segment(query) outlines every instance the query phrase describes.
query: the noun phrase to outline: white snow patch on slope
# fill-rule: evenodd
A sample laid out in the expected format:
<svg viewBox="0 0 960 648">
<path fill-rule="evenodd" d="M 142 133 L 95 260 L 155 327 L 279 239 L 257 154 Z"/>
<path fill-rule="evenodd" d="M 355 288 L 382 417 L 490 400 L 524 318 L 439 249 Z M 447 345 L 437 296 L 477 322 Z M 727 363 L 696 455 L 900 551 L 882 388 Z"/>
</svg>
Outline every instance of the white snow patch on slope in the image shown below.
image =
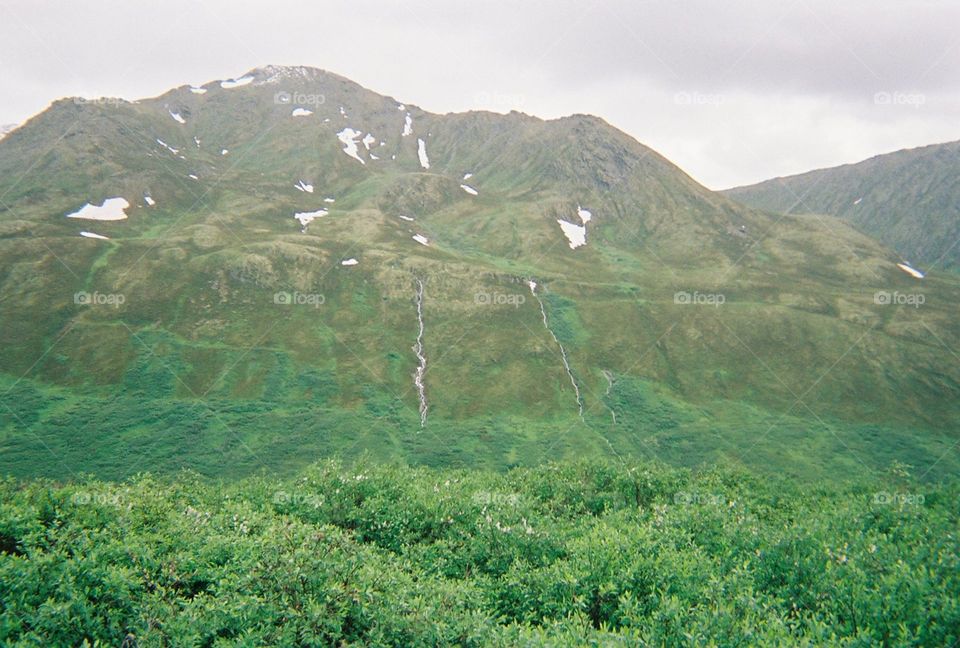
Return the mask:
<svg viewBox="0 0 960 648">
<path fill-rule="evenodd" d="M 293 117 L 306 116 L 313 114 L 313 111 L 303 108 L 298 107 L 294 109 L 291 113 Z"/>
<path fill-rule="evenodd" d="M 324 200 L 325 203 L 333 203 L 335 202 L 335 198 L 329 197 L 324 198 Z"/>
<path fill-rule="evenodd" d="M 467 172 L 469 173 L 465 173 L 462 179 L 465 181 L 469 179 L 473 176 L 473 173 Z"/>
<path fill-rule="evenodd" d="M 338 139 L 344 144 L 343 152 L 365 165 L 365 161 L 358 155 L 358 143 L 356 140 L 363 134 L 349 127 L 344 129 L 337 134 Z"/>
<path fill-rule="evenodd" d="M 190 88 L 190 92 L 201 95 L 206 93 L 207 89 L 200 87 L 195 87 L 191 86 Z"/>
<path fill-rule="evenodd" d="M 349 117 L 348 116 L 343 107 L 344 106 L 340 106 L 339 109 L 340 114 L 345 118 Z"/>
<path fill-rule="evenodd" d="M 425 246 L 429 246 L 429 240 L 424 235 L 416 234 L 412 236 L 412 239 Z"/>
<path fill-rule="evenodd" d="M 406 110 L 406 106 L 403 104 L 399 104 L 398 103 L 397 108 L 400 111 L 404 111 Z"/>
<path fill-rule="evenodd" d="M 127 219 L 127 215 L 124 210 L 130 206 L 126 199 L 119 197 L 105 199 L 101 205 L 95 205 L 87 202 L 80 210 L 67 215 L 68 218 L 77 218 L 90 220 L 107 221 L 114 221 Z"/>
<path fill-rule="evenodd" d="M 198 137 L 194 136 L 193 139 L 198 149 L 201 147 L 201 141 Z"/>
<path fill-rule="evenodd" d="M 577 214 L 581 221 L 584 225 L 591 220 L 592 216 L 592 212 L 582 208 L 578 203 L 577 210 Z"/>
<path fill-rule="evenodd" d="M 423 139 L 418 138 L 418 155 L 421 166 L 425 169 L 429 169 L 430 165 L 426 150 L 426 145 Z"/>
<path fill-rule="evenodd" d="M 198 176 L 194 174 L 188 174 L 188 177 L 195 180 L 199 180 Z"/>
<path fill-rule="evenodd" d="M 295 213 L 294 218 L 300 222 L 302 227 L 306 227 L 310 222 L 316 218 L 326 216 L 329 212 L 325 209 L 322 208 L 318 210 L 310 212 L 301 212 Z"/>
<path fill-rule="evenodd" d="M 466 192 L 471 195 L 476 196 L 478 195 L 478 191 L 475 189 L 465 184 L 461 184 L 460 187 Z"/>
<path fill-rule="evenodd" d="M 222 149 L 221 151 L 221 155 L 224 156 L 228 154 L 230 150 L 226 149 Z"/>
<path fill-rule="evenodd" d="M 154 206 L 157 202 L 150 196 L 144 196 L 144 200 L 147 205 L 150 206 Z"/>
<path fill-rule="evenodd" d="M 302 192 L 313 193 L 314 188 L 312 184 L 307 183 L 303 180 L 299 180 L 299 182 L 294 187 Z"/>
<path fill-rule="evenodd" d="M 925 277 L 924 273 L 913 268 L 909 264 L 905 263 L 898 263 L 896 266 L 905 272 L 916 278 L 921 279 Z"/>
<path fill-rule="evenodd" d="M 353 266 L 358 264 L 358 260 L 354 258 L 351 258 L 341 261 L 341 265 L 344 266 Z"/>
<path fill-rule="evenodd" d="M 81 231 L 79 236 L 96 239 L 105 240 L 109 240 L 109 237 L 108 237 L 91 232 L 87 231 Z"/>
<path fill-rule="evenodd" d="M 862 197 L 859 198 L 853 202 L 854 205 L 858 205 L 862 201 Z"/>
<path fill-rule="evenodd" d="M 186 120 L 178 113 L 168 110 L 169 113 L 172 118 L 176 121 L 181 124 L 185 124 Z"/>
<path fill-rule="evenodd" d="M 568 240 L 571 249 L 575 249 L 585 244 L 586 240 L 586 228 L 583 226 L 579 226 L 561 219 L 557 219 L 557 221 Z"/>
<path fill-rule="evenodd" d="M 156 142 L 165 148 L 173 154 L 176 155 L 179 153 L 179 149 L 174 148 L 166 143 L 157 137 Z"/>
<path fill-rule="evenodd" d="M 398 215 L 398 217 L 404 220 L 409 222 L 413 222 L 415 219 L 412 217 L 407 216 L 403 215 Z"/>
<path fill-rule="evenodd" d="M 408 136 L 412 134 L 412 117 L 408 112 L 405 117 L 405 121 L 402 133 L 402 136 Z"/>
<path fill-rule="evenodd" d="M 253 81 L 255 77 L 249 76 L 245 76 L 240 78 L 221 81 L 220 86 L 225 89 L 230 89 L 247 85 Z"/>
<path fill-rule="evenodd" d="M 362 138 L 362 142 L 367 150 L 369 151 L 372 144 L 374 144 L 377 140 L 372 134 L 369 133 Z"/>
</svg>

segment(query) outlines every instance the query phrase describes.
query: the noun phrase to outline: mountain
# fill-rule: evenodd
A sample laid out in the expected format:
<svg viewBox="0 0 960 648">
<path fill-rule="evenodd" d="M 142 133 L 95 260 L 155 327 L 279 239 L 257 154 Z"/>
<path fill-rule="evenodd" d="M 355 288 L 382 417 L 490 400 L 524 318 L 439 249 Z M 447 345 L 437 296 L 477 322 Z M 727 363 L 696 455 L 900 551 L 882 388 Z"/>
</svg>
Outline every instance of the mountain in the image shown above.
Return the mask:
<svg viewBox="0 0 960 648">
<path fill-rule="evenodd" d="M 861 162 L 770 180 L 753 185 L 734 188 L 723 193 L 752 207 L 779 212 L 829 214 L 842 219 L 888 245 L 912 262 L 925 266 L 956 269 L 960 261 L 960 140 L 880 155 Z"/>
<path fill-rule="evenodd" d="M 324 456 L 391 458 L 431 465 L 505 467 L 573 456 L 638 456 L 691 466 L 722 457 L 752 468 L 816 479 L 840 478 L 904 462 L 930 480 L 957 469 L 953 448 L 960 411 L 960 327 L 955 318 L 960 290 L 956 277 L 933 272 L 921 281 L 898 268 L 899 255 L 835 218 L 767 214 L 705 189 L 657 153 L 596 117 L 577 115 L 547 121 L 519 113 L 436 114 L 370 91 L 344 78 L 315 68 L 270 66 L 200 87 L 183 86 L 144 101 L 60 99 L 0 142 L 0 472 L 61 477 L 89 471 L 108 478 L 188 467 L 205 474 L 239 475 L 262 469 L 289 472 Z"/>
<path fill-rule="evenodd" d="M 2 124 L 0 127 L 0 139 L 1 139 L 18 127 L 18 124 Z"/>
</svg>

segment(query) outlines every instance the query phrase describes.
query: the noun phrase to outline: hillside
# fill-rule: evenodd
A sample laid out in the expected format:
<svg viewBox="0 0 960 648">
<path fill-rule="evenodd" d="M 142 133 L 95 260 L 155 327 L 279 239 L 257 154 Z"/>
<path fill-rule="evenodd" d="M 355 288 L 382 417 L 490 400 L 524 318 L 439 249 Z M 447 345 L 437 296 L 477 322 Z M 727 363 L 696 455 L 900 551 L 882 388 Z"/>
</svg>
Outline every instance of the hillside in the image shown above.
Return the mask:
<svg viewBox="0 0 960 648">
<path fill-rule="evenodd" d="M 778 212 L 828 214 L 840 218 L 888 245 L 911 262 L 922 267 L 949 268 L 956 269 L 960 261 L 960 142 L 956 141 L 878 155 L 862 162 L 769 180 L 753 185 L 734 188 L 723 193 L 752 207 Z"/>
<path fill-rule="evenodd" d="M 652 464 L 553 464 L 501 473 L 390 467 L 361 463 L 349 468 L 333 463 L 316 464 L 288 481 L 264 477 L 214 484 L 189 473 L 163 479 L 141 477 L 121 484 L 82 480 L 70 484 L 0 481 L 0 639 L 5 645 L 496 646 L 723 645 L 778 646 L 951 646 L 960 638 L 960 575 L 956 486 L 918 486 L 901 470 L 846 488 L 807 489 L 778 478 L 763 479 L 719 467 L 697 475 Z"/>
<path fill-rule="evenodd" d="M 700 186 L 666 159 L 596 117 L 579 115 L 546 121 L 518 113 L 433 114 L 314 68 L 266 67 L 235 79 L 181 87 L 144 101 L 62 99 L 0 141 L 0 473 L 63 478 L 90 471 L 106 478 L 190 468 L 206 475 L 240 476 L 258 470 L 289 472 L 324 456 L 395 458 L 431 465 L 503 468 L 574 456 L 635 456 L 689 466 L 720 459 L 808 479 L 854 478 L 905 461 L 930 480 L 953 474 L 960 407 L 960 327 L 955 316 L 960 287 L 954 276 L 935 273 L 920 281 L 899 270 L 897 254 L 835 219 L 759 212 Z"/>
</svg>

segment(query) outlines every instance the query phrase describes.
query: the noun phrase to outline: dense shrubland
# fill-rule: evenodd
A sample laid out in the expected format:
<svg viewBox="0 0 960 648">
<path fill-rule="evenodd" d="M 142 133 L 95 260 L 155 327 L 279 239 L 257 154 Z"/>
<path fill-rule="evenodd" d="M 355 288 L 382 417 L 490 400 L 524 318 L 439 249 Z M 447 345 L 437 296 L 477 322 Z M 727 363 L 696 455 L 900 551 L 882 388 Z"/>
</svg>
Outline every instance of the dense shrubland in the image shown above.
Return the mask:
<svg viewBox="0 0 960 648">
<path fill-rule="evenodd" d="M 960 565 L 958 561 L 958 488 L 915 484 L 900 470 L 859 486 L 802 487 L 723 468 L 693 474 L 656 465 L 556 464 L 501 473 L 323 462 L 288 480 L 260 477 L 216 483 L 188 473 L 172 478 L 141 476 L 125 483 L 0 481 L 0 640 L 5 645 L 213 646 L 316 645 L 753 645 L 950 646 L 960 637 Z"/>
</svg>

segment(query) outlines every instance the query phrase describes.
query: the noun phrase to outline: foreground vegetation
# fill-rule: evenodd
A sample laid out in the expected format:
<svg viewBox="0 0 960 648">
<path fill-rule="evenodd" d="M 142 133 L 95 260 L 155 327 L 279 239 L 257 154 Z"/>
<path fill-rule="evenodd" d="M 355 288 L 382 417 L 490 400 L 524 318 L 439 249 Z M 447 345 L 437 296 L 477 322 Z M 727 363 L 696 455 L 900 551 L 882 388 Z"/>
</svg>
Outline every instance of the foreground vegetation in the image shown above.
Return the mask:
<svg viewBox="0 0 960 648">
<path fill-rule="evenodd" d="M 786 482 L 721 468 L 696 474 L 657 465 L 555 464 L 500 473 L 325 462 L 286 480 L 260 476 L 232 482 L 211 482 L 189 472 L 172 479 L 140 476 L 126 483 L 4 480 L 0 485 L 0 638 L 5 645 L 395 645 L 924 645 L 952 645 L 960 636 L 960 580 L 957 486 L 916 485 L 901 467 L 861 485 L 805 490 Z"/>
</svg>

